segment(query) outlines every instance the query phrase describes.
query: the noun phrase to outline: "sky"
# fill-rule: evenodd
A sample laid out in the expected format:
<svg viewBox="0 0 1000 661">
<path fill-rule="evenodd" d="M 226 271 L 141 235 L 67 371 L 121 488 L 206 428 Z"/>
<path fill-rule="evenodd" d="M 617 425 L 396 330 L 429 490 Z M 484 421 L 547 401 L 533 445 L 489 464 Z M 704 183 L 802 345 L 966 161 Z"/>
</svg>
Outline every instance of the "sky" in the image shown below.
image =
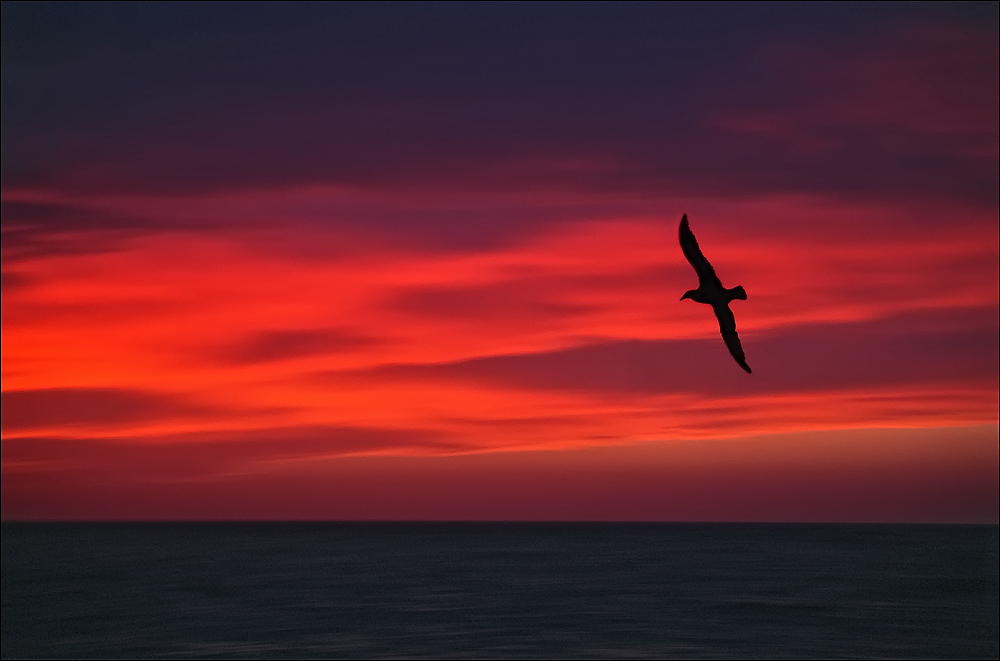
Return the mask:
<svg viewBox="0 0 1000 661">
<path fill-rule="evenodd" d="M 994 3 L 4 3 L 2 7 L 2 515 L 5 520 L 477 520 L 998 522 L 998 5 Z M 732 303 L 751 376 L 729 357 L 710 308 L 679 297 L 698 283 L 676 240 L 683 213 L 726 287 L 744 285 L 749 299 Z"/>
</svg>

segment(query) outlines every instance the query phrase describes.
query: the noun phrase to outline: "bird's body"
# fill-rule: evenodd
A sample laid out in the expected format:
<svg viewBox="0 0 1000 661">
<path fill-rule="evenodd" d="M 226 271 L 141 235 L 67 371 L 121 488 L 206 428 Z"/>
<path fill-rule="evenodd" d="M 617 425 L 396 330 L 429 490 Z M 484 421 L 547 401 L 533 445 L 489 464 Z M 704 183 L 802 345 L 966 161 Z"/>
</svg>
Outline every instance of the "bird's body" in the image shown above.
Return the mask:
<svg viewBox="0 0 1000 661">
<path fill-rule="evenodd" d="M 680 300 L 689 298 L 699 303 L 711 305 L 718 320 L 721 334 L 731 354 L 738 364 L 748 373 L 752 372 L 746 361 L 737 332 L 735 318 L 728 304 L 733 300 L 747 300 L 747 295 L 742 285 L 727 290 L 722 284 L 711 265 L 702 253 L 695 237 L 690 229 L 686 214 L 682 218 L 679 230 L 679 240 L 684 255 L 694 268 L 699 278 L 699 288 L 687 291 Z"/>
</svg>

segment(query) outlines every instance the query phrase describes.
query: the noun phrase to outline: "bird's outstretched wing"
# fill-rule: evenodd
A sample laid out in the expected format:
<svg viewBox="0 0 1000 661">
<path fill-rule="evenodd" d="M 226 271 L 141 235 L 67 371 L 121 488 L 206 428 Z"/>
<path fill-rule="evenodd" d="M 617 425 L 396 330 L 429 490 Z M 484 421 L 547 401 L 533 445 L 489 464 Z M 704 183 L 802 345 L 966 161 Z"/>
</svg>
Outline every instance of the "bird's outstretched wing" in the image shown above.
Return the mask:
<svg viewBox="0 0 1000 661">
<path fill-rule="evenodd" d="M 704 256 L 690 227 L 685 213 L 679 227 L 679 240 L 683 253 L 698 275 L 700 284 L 710 284 L 722 288 L 722 284 L 708 260 Z"/>
<path fill-rule="evenodd" d="M 725 343 L 731 354 L 741 368 L 748 373 L 752 373 L 751 369 L 748 365 L 737 332 L 735 318 L 728 305 L 713 305 L 713 309 L 719 322 L 720 331 Z"/>
</svg>

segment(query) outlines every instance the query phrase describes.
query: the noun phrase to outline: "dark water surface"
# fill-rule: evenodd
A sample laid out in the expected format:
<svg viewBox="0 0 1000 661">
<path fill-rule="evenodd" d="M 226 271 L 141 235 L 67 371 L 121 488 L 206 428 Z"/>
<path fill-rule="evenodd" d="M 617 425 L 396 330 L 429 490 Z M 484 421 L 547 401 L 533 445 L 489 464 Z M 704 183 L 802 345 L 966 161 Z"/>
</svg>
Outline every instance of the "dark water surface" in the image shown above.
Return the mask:
<svg viewBox="0 0 1000 661">
<path fill-rule="evenodd" d="M 998 658 L 998 526 L 751 524 L 311 523 L 39 524 L 9 523 L 2 526 L 2 657 L 285 658 L 297 657 L 662 658 L 903 657 Z"/>
</svg>

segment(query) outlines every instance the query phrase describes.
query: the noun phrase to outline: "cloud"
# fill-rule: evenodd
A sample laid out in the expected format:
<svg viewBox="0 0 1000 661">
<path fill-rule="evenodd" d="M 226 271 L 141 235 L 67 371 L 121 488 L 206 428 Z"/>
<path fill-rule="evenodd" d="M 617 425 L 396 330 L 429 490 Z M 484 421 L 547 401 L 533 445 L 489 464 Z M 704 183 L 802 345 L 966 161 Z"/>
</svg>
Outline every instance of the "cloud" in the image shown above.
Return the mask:
<svg viewBox="0 0 1000 661">
<path fill-rule="evenodd" d="M 722 12 L 686 4 L 530 5 L 247 4 L 4 4 L 3 323 L 5 452 L 20 480 L 36 469 L 71 477 L 73 461 L 87 463 L 91 487 L 127 479 L 206 480 L 349 454 L 452 454 L 743 435 L 776 430 L 960 424 L 995 420 L 997 391 L 996 4 L 732 5 Z M 744 284 L 751 300 L 734 306 L 753 376 L 736 369 L 706 307 L 676 301 L 695 279 L 676 247 L 679 214 L 690 213 L 696 234 L 727 285 Z"/>
<path fill-rule="evenodd" d="M 449 453 L 463 448 L 437 432 L 417 429 L 363 428 L 332 425 L 306 426 L 188 433 L 162 436 L 68 438 L 37 436 L 4 439 L 2 446 L 5 473 L 72 472 L 102 474 L 117 481 L 173 481 L 189 479 L 219 479 L 231 474 L 266 472 L 276 463 L 315 460 L 354 454 L 375 454 L 392 451 L 397 454 Z"/>
<path fill-rule="evenodd" d="M 232 14 L 232 9 L 193 6 L 185 9 L 9 10 L 11 53 L 20 53 L 6 65 L 5 187 L 46 187 L 84 191 L 198 192 L 324 184 L 354 187 L 465 190 L 575 190 L 653 194 L 670 193 L 736 197 L 793 192 L 885 198 L 914 197 L 994 204 L 996 172 L 996 129 L 981 119 L 994 117 L 997 85 L 995 15 L 986 10 L 921 10 L 904 4 L 878 10 L 733 7 L 726 12 L 669 6 L 600 7 L 591 9 L 459 7 L 334 7 L 304 9 L 259 8 Z"/>
<path fill-rule="evenodd" d="M 415 289 L 402 293 L 388 305 L 402 311 L 425 317 L 435 317 L 469 319 L 491 323 L 507 324 L 546 318 L 578 316 L 595 308 L 591 306 L 558 301 L 558 290 L 547 296 L 544 291 L 539 291 L 538 285 L 545 286 L 541 281 L 499 283 L 476 287 L 430 287 Z"/>
<path fill-rule="evenodd" d="M 324 330 L 300 330 L 262 331 L 252 334 L 242 342 L 234 343 L 219 353 L 225 361 L 240 364 L 263 363 L 330 353 L 347 352 L 378 342 L 372 339 L 359 336 L 346 331 L 334 329 Z"/>
<path fill-rule="evenodd" d="M 554 452 L 511 452 L 439 457 L 353 456 L 306 460 L 279 460 L 266 464 L 238 459 L 241 451 L 258 458 L 246 444 L 190 447 L 190 454 L 150 447 L 48 440 L 33 447 L 28 439 L 9 448 L 4 441 L 3 517 L 10 519 L 333 520 L 521 520 L 945 522 L 996 523 L 997 511 L 996 424 L 973 427 L 927 429 L 867 429 L 772 435 L 734 440 L 646 443 Z M 293 442 L 288 453 L 275 448 L 278 457 L 290 457 L 296 450 Z"/>
<path fill-rule="evenodd" d="M 997 34 L 963 26 L 915 21 L 846 41 L 838 39 L 785 40 L 763 47 L 758 61 L 769 83 L 781 92 L 763 97 L 753 90 L 739 87 L 723 91 L 729 100 L 714 110 L 713 122 L 738 154 L 759 154 L 758 171 L 744 173 L 749 177 L 785 178 L 797 190 L 823 191 L 861 198 L 892 195 L 974 201 L 990 207 L 997 202 Z M 734 163 L 746 165 L 739 157 Z"/>
<path fill-rule="evenodd" d="M 140 219 L 123 217 L 103 210 L 60 204 L 32 203 L 4 199 L 2 203 L 2 226 L 3 258 L 6 265 L 44 256 L 108 251 L 115 247 L 126 229 L 135 229 L 145 224 Z"/>
<path fill-rule="evenodd" d="M 469 451 L 644 438 L 672 438 L 872 424 L 957 424 L 992 419 L 996 385 L 996 226 L 959 215 L 954 225 L 922 224 L 900 234 L 893 225 L 906 209 L 828 205 L 815 200 L 721 206 L 699 215 L 698 236 L 728 285 L 744 284 L 751 299 L 733 305 L 753 375 L 748 377 L 733 365 L 709 308 L 677 300 L 696 280 L 676 246 L 676 220 L 625 216 L 571 222 L 558 204 L 558 221 L 506 242 L 473 248 L 406 246 L 301 220 L 278 223 L 272 219 L 317 214 L 332 201 L 316 191 L 258 195 L 163 201 L 164 213 L 183 216 L 203 207 L 231 218 L 255 207 L 263 210 L 240 229 L 157 234 L 131 240 L 117 252 L 25 259 L 14 273 L 30 282 L 4 294 L 4 386 L 18 391 L 71 385 L 175 393 L 191 406 L 206 401 L 205 411 L 170 417 L 155 407 L 122 403 L 122 411 L 153 411 L 147 421 L 109 421 L 120 435 L 294 425 L 385 426 L 434 429 L 462 440 Z M 782 230 L 782 223 L 799 218 L 818 218 L 826 229 Z M 559 420 L 535 425 L 519 422 L 517 433 L 499 433 L 504 420 Z M 67 435 L 84 423 L 69 419 L 46 430 Z M 157 198 L 133 198 L 126 203 L 151 209 Z"/>
<path fill-rule="evenodd" d="M 140 208 L 134 205 L 130 208 L 123 208 L 107 198 L 98 200 L 81 198 L 66 200 L 47 191 L 12 192 L 5 189 L 0 227 L 5 278 L 11 280 L 11 285 L 26 284 L 31 280 L 12 270 L 32 260 L 54 257 L 117 252 L 126 249 L 129 239 L 175 231 L 207 230 L 213 224 L 203 216 L 193 223 L 189 218 L 166 214 L 155 204 Z"/>
<path fill-rule="evenodd" d="M 211 407 L 189 401 L 182 396 L 138 389 L 114 388 L 84 388 L 51 388 L 28 390 L 11 390 L 2 392 L 2 427 L 4 431 L 20 431 L 38 428 L 112 426 L 129 425 L 144 421 L 181 417 L 202 416 L 212 413 Z"/>
<path fill-rule="evenodd" d="M 364 380 L 463 381 L 520 389 L 578 391 L 613 396 L 636 394 L 697 393 L 716 395 L 744 395 L 748 393 L 817 391 L 956 380 L 995 381 L 998 373 L 998 354 L 991 310 L 973 310 L 966 314 L 975 325 L 971 328 L 929 328 L 937 314 L 915 314 L 864 323 L 802 325 L 762 334 L 744 332 L 742 342 L 755 372 L 751 377 L 739 373 L 720 338 L 700 340 L 631 340 L 604 342 L 551 351 L 482 357 L 441 363 L 388 365 L 351 373 Z M 342 380 L 343 374 L 330 372 L 329 379 Z"/>
</svg>

